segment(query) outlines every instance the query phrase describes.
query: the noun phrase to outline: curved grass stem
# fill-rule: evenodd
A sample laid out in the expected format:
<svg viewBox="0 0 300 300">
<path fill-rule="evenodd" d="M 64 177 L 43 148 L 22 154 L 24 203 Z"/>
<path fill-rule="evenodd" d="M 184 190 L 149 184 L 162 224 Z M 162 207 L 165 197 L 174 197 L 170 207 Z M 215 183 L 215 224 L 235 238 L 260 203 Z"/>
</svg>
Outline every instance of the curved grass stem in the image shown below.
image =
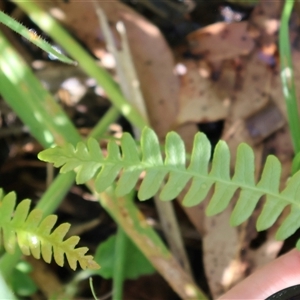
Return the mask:
<svg viewBox="0 0 300 300">
<path fill-rule="evenodd" d="M 283 9 L 279 34 L 280 63 L 281 67 L 281 77 L 283 89 L 287 110 L 288 117 L 288 121 L 291 133 L 294 149 L 296 153 L 300 152 L 300 127 L 299 112 L 298 108 L 297 99 L 294 76 L 291 53 L 290 41 L 289 34 L 289 21 L 290 17 L 294 4 L 294 0 L 286 0 Z"/>
</svg>

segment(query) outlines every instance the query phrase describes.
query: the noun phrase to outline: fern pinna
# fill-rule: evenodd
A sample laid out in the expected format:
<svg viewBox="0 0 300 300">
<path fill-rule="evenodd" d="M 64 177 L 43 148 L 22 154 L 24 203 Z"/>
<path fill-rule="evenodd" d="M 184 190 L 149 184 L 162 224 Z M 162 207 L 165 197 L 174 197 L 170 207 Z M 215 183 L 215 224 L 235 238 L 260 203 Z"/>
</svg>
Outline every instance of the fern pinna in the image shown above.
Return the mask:
<svg viewBox="0 0 300 300">
<path fill-rule="evenodd" d="M 84 254 L 89 250 L 85 247 L 75 248 L 79 241 L 79 236 L 73 236 L 65 240 L 63 240 L 71 225 L 67 223 L 60 224 L 53 232 L 52 230 L 57 220 L 57 215 L 50 215 L 44 218 L 41 210 L 35 209 L 29 212 L 31 201 L 27 199 L 20 202 L 15 209 L 16 201 L 16 196 L 13 191 L 4 196 L 2 188 L 0 190 L 0 242 L 4 244 L 5 250 L 9 253 L 14 253 L 17 241 L 22 253 L 26 255 L 32 254 L 36 259 L 40 259 L 41 255 L 47 263 L 50 263 L 53 255 L 56 263 L 60 266 L 64 266 L 64 256 L 65 254 L 71 268 L 75 270 L 78 262 L 83 269 L 99 269 L 98 264 L 94 261 L 92 256 Z"/>
<path fill-rule="evenodd" d="M 254 172 L 254 154 L 252 148 L 243 143 L 238 146 L 234 175 L 230 177 L 230 153 L 227 144 L 223 141 L 219 141 L 215 149 L 210 168 L 211 145 L 207 138 L 202 132 L 195 135 L 193 149 L 187 166 L 187 160 L 183 141 L 177 133 L 171 132 L 166 136 L 165 151 L 165 158 L 163 158 L 157 136 L 151 128 L 146 128 L 142 131 L 140 152 L 138 151 L 135 140 L 128 133 L 124 133 L 121 139 L 120 148 L 115 141 L 109 141 L 107 149 L 108 156 L 104 157 L 97 141 L 91 138 L 86 143 L 80 142 L 75 149 L 70 143 L 64 146 L 47 149 L 38 154 L 40 159 L 52 163 L 57 167 L 61 167 L 60 172 L 64 173 L 73 170 L 77 172 L 76 179 L 78 184 L 84 183 L 95 177 L 95 187 L 98 192 L 102 192 L 117 179 L 116 195 L 123 196 L 134 188 L 142 172 L 146 172 L 137 195 L 140 200 L 145 200 L 155 195 L 161 187 L 160 200 L 167 201 L 176 198 L 190 180 L 191 184 L 182 203 L 187 206 L 193 206 L 204 200 L 210 190 L 214 185 L 214 192 L 206 211 L 207 215 L 213 215 L 225 210 L 236 191 L 240 190 L 239 198 L 232 212 L 230 222 L 232 226 L 237 226 L 246 220 L 252 213 L 261 197 L 266 195 L 266 201 L 257 221 L 257 230 L 264 230 L 272 226 L 286 206 L 290 205 L 291 209 L 290 213 L 279 228 L 276 234 L 277 239 L 284 240 L 296 231 L 300 226 L 300 202 L 298 198 L 300 191 L 300 171 L 291 177 L 283 191 L 279 191 L 279 187 L 281 172 L 281 164 L 275 156 L 268 156 L 259 182 L 255 183 Z M 300 240 L 296 247 L 300 249 Z"/>
</svg>

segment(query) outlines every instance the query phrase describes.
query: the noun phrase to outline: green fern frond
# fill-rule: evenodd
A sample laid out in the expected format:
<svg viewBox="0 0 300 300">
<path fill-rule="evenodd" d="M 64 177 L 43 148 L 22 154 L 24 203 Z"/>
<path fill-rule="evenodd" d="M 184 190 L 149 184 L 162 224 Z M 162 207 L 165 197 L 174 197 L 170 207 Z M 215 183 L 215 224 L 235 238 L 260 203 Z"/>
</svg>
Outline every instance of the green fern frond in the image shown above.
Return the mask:
<svg viewBox="0 0 300 300">
<path fill-rule="evenodd" d="M 66 255 L 67 260 L 71 268 L 75 271 L 78 261 L 82 269 L 99 269 L 98 264 L 94 261 L 92 256 L 84 254 L 89 250 L 85 247 L 75 248 L 79 241 L 79 236 L 73 236 L 65 240 L 63 240 L 71 225 L 67 223 L 60 224 L 55 230 L 52 230 L 57 220 L 57 216 L 51 215 L 44 218 L 41 210 L 35 209 L 29 212 L 31 201 L 26 199 L 19 203 L 15 210 L 16 200 L 16 196 L 13 191 L 4 196 L 2 188 L 0 190 L 0 242 L 3 243 L 5 250 L 9 253 L 13 253 L 15 249 L 17 240 L 21 250 L 24 255 L 28 255 L 32 254 L 38 260 L 41 256 L 48 263 L 50 263 L 53 255 L 56 262 L 59 266 L 64 266 L 64 255 Z"/>
<path fill-rule="evenodd" d="M 123 196 L 135 187 L 141 173 L 145 171 L 145 176 L 142 181 L 138 194 L 139 200 L 145 200 L 155 195 L 161 186 L 160 199 L 164 201 L 171 200 L 178 196 L 189 181 L 191 184 L 182 203 L 187 206 L 193 206 L 204 200 L 210 189 L 214 186 L 214 192 L 206 211 L 207 215 L 213 215 L 225 210 L 236 191 L 240 191 L 239 198 L 232 213 L 230 220 L 231 226 L 237 226 L 246 220 L 252 213 L 262 196 L 266 196 L 266 202 L 256 224 L 258 230 L 264 230 L 272 226 L 286 206 L 290 205 L 291 211 L 277 232 L 276 237 L 281 240 L 285 239 L 295 232 L 300 226 L 300 203 L 299 199 L 300 187 L 300 171 L 293 175 L 282 192 L 278 191 L 281 173 L 281 164 L 275 156 L 268 156 L 259 182 L 255 183 L 254 172 L 254 152 L 247 144 L 242 143 L 238 146 L 234 175 L 230 177 L 230 154 L 228 146 L 224 141 L 220 141 L 215 149 L 210 169 L 211 144 L 203 133 L 196 133 L 193 148 L 189 163 L 187 160 L 183 141 L 177 133 L 171 132 L 166 136 L 165 153 L 165 159 L 163 159 L 158 139 L 153 130 L 145 128 L 142 133 L 140 154 L 133 138 L 128 134 L 124 132 L 121 142 L 120 148 L 114 141 L 110 141 L 107 149 L 108 155 L 104 157 L 97 141 L 91 138 L 86 143 L 80 142 L 75 149 L 71 144 L 44 150 L 39 155 L 39 159 L 53 163 L 57 167 L 62 167 L 60 171 L 64 173 L 74 169 L 78 173 L 76 178 L 78 185 L 95 177 L 95 187 L 98 192 L 103 191 L 115 181 L 118 175 L 116 192 L 118 196 Z M 300 250 L 300 241 L 296 245 Z"/>
</svg>

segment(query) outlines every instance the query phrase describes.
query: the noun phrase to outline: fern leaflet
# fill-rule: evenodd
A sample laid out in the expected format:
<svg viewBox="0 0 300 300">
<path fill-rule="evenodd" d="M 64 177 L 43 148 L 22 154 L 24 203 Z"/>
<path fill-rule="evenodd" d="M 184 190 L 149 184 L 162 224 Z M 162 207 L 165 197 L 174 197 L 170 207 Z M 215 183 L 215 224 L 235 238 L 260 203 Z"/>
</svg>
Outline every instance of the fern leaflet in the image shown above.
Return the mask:
<svg viewBox="0 0 300 300">
<path fill-rule="evenodd" d="M 44 150 L 39 155 L 40 159 L 54 164 L 63 173 L 73 170 L 77 173 L 76 180 L 79 185 L 95 177 L 95 187 L 98 192 L 102 192 L 114 182 L 118 175 L 116 194 L 121 197 L 134 188 L 141 173 L 145 172 L 138 194 L 139 200 L 145 200 L 155 195 L 161 186 L 160 199 L 166 201 L 176 198 L 189 181 L 191 184 L 182 203 L 187 206 L 193 206 L 204 200 L 210 189 L 214 186 L 214 192 L 206 211 L 207 215 L 213 215 L 225 210 L 236 191 L 240 191 L 239 198 L 231 215 L 230 222 L 232 226 L 237 226 L 246 220 L 252 213 L 261 197 L 266 195 L 266 201 L 256 224 L 257 230 L 264 230 L 272 226 L 286 206 L 290 205 L 291 211 L 278 230 L 276 234 L 277 239 L 284 240 L 292 234 L 299 228 L 300 208 L 299 194 L 300 190 L 300 171 L 293 175 L 288 182 L 284 190 L 280 192 L 279 187 L 281 172 L 281 165 L 278 159 L 272 155 L 268 156 L 259 182 L 255 183 L 254 172 L 254 152 L 247 144 L 243 143 L 238 146 L 234 175 L 230 177 L 230 154 L 228 146 L 224 141 L 220 141 L 215 148 L 213 159 L 209 168 L 211 145 L 207 138 L 202 132 L 195 135 L 193 148 L 188 167 L 183 141 L 177 133 L 171 132 L 166 136 L 165 153 L 165 159 L 163 159 L 158 139 L 153 130 L 146 128 L 142 132 L 140 153 L 133 138 L 128 134 L 124 132 L 121 142 L 120 149 L 115 141 L 110 141 L 107 148 L 108 155 L 104 158 L 98 143 L 95 139 L 89 139 L 86 143 L 80 142 L 75 149 L 71 144 Z M 300 250 L 300 240 L 296 245 Z"/>
<path fill-rule="evenodd" d="M 15 209 L 16 201 L 16 196 L 13 191 L 4 196 L 2 188 L 0 191 L 0 242 L 3 242 L 5 250 L 9 253 L 13 253 L 16 246 L 16 239 L 23 254 L 28 255 L 32 254 L 36 259 L 40 259 L 41 255 L 47 263 L 50 263 L 53 255 L 56 262 L 59 266 L 64 266 L 64 256 L 65 254 L 71 268 L 75 271 L 78 261 L 82 269 L 99 269 L 98 264 L 94 261 L 92 256 L 84 254 L 89 250 L 85 247 L 75 248 L 79 241 L 79 236 L 73 236 L 65 240 L 63 240 L 71 225 L 67 223 L 60 224 L 53 232 L 52 230 L 57 220 L 57 215 L 50 215 L 44 218 L 41 210 L 35 209 L 29 212 L 31 201 L 27 199 L 20 202 Z"/>
</svg>

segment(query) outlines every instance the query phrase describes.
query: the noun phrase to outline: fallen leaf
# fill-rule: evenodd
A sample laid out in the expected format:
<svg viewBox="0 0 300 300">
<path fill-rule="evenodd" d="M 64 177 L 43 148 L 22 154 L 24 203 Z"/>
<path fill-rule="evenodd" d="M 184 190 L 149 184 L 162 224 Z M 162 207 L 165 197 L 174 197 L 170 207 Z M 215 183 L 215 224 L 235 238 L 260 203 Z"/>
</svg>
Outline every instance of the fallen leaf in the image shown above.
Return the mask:
<svg viewBox="0 0 300 300">
<path fill-rule="evenodd" d="M 244 273 L 245 269 L 242 262 L 239 258 L 239 252 L 240 252 L 238 231 L 237 227 L 231 227 L 228 222 L 232 208 L 232 204 L 226 210 L 219 214 L 205 219 L 205 227 L 206 233 L 203 239 L 203 249 L 205 272 L 213 299 L 217 299 L 238 280 L 244 277 Z"/>
<path fill-rule="evenodd" d="M 234 87 L 235 72 L 232 67 L 227 68 L 224 66 L 217 80 L 212 80 L 212 71 L 210 66 L 204 61 L 197 62 L 193 60 L 186 60 L 177 64 L 186 70 L 184 74 L 178 75 L 180 80 L 179 109 L 177 117 L 177 123 L 180 124 L 188 122 L 202 123 L 205 122 L 212 122 L 225 119 L 228 113 L 231 100 L 230 99 L 230 90 Z"/>
<path fill-rule="evenodd" d="M 229 23 L 223 22 L 219 22 L 197 30 L 189 34 L 187 38 L 192 53 L 202 58 L 212 62 L 217 61 L 236 58 L 242 55 L 246 55 L 250 53 L 254 47 L 254 42 L 247 31 L 248 22 Z"/>
<path fill-rule="evenodd" d="M 284 1 L 278 1 L 260 0 L 258 4 L 254 8 L 249 20 L 249 33 L 252 37 L 258 41 L 259 45 L 268 45 L 272 44 L 277 41 L 277 37 L 276 33 L 278 32 L 279 26 L 279 21 Z"/>
<path fill-rule="evenodd" d="M 250 116 L 246 119 L 246 126 L 250 136 L 255 144 L 262 142 L 266 138 L 268 137 L 286 124 L 286 121 L 283 115 L 273 101 L 271 101 L 262 109 L 254 115 Z"/>
</svg>

